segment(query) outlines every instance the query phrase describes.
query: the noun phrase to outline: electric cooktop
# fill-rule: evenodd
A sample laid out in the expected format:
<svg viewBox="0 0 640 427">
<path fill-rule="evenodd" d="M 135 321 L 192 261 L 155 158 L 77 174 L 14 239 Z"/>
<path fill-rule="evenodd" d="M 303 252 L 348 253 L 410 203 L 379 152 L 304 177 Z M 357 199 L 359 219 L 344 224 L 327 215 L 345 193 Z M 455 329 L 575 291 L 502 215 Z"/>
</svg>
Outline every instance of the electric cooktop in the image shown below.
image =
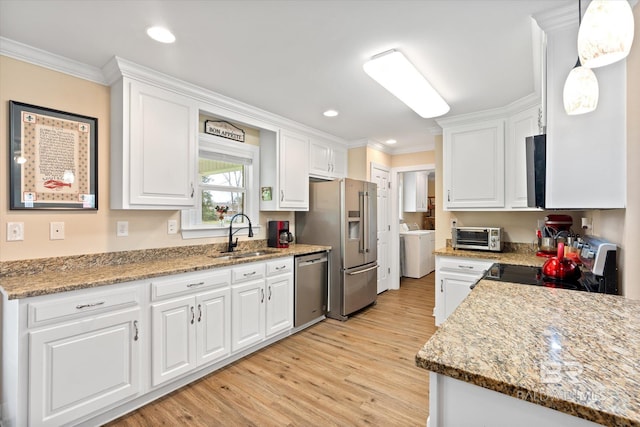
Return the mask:
<svg viewBox="0 0 640 427">
<path fill-rule="evenodd" d="M 483 279 L 489 280 L 548 287 L 553 288 L 565 289 L 589 292 L 599 292 L 599 282 L 590 273 L 582 272 L 581 276 L 578 280 L 568 281 L 559 280 L 547 277 L 542 274 L 542 268 L 540 267 L 494 263 L 486 273 Z"/>
</svg>

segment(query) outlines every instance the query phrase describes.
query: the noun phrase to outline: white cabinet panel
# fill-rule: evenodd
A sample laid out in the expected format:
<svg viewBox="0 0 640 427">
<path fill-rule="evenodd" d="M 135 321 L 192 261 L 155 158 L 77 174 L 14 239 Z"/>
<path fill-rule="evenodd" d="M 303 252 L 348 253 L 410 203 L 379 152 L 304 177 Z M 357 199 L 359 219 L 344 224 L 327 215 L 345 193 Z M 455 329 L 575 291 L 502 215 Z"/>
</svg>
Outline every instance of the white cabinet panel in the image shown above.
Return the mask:
<svg viewBox="0 0 640 427">
<path fill-rule="evenodd" d="M 403 178 L 403 191 L 404 211 L 409 212 L 427 212 L 428 172 L 424 171 L 419 171 L 417 172 L 405 172 Z"/>
<path fill-rule="evenodd" d="M 140 343 L 138 339 L 140 316 L 140 308 L 133 308 L 128 310 L 73 322 L 29 333 L 29 423 L 33 425 L 56 426 L 67 423 L 113 403 L 138 394 L 140 390 Z"/>
<path fill-rule="evenodd" d="M 443 129 L 444 203 L 445 210 L 460 208 L 500 208 L 504 206 L 504 120 L 493 120 L 448 128 Z"/>
<path fill-rule="evenodd" d="M 346 177 L 346 149 L 330 142 L 317 139 L 311 139 L 310 143 L 309 164 L 309 171 L 310 175 L 321 178 L 332 179 Z"/>
<path fill-rule="evenodd" d="M 510 117 L 508 123 L 508 135 L 505 143 L 506 159 L 506 204 L 508 208 L 527 208 L 527 188 L 526 165 L 525 139 L 530 136 L 540 134 L 538 123 L 540 108 L 536 106 L 516 114 Z"/>
<path fill-rule="evenodd" d="M 282 331 L 289 329 L 293 326 L 293 274 L 284 274 L 274 277 L 269 277 L 266 281 L 267 290 L 266 323 L 266 336 L 268 337 Z"/>
<path fill-rule="evenodd" d="M 265 299 L 264 280 L 257 280 L 238 285 L 232 286 L 232 351 L 237 351 L 259 342 L 263 340 L 265 336 Z"/>
<path fill-rule="evenodd" d="M 219 360 L 229 355 L 231 350 L 231 333 L 231 292 L 229 287 L 224 288 L 198 295 L 196 298 L 197 310 L 197 337 L 196 341 L 197 347 L 197 361 L 198 365 L 209 363 Z"/>
</svg>

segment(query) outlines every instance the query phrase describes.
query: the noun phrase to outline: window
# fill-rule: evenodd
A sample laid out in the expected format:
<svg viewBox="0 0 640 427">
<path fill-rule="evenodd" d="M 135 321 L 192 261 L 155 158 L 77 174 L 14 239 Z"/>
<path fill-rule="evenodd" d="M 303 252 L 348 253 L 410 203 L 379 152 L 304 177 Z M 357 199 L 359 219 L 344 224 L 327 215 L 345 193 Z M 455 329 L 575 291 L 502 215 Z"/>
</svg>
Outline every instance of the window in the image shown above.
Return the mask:
<svg viewBox="0 0 640 427">
<path fill-rule="evenodd" d="M 226 141 L 221 138 L 202 134 L 199 141 L 199 146 L 197 186 L 197 208 L 183 211 L 182 216 L 183 237 L 190 238 L 227 235 L 231 218 L 238 213 L 243 213 L 251 218 L 253 227 L 258 226 L 258 193 L 259 147 L 252 145 Z M 236 218 L 233 223 L 233 227 L 247 227 L 247 219 L 242 216 Z"/>
</svg>

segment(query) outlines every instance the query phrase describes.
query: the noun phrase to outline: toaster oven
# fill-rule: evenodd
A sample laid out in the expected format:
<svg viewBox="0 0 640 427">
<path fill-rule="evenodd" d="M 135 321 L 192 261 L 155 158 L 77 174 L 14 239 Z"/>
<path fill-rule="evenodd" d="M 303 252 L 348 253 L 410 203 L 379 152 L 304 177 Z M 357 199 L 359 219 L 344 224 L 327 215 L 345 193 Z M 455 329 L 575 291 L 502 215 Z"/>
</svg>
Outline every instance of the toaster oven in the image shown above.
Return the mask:
<svg viewBox="0 0 640 427">
<path fill-rule="evenodd" d="M 454 249 L 466 249 L 498 252 L 502 251 L 502 228 L 490 227 L 452 227 L 452 245 Z"/>
</svg>

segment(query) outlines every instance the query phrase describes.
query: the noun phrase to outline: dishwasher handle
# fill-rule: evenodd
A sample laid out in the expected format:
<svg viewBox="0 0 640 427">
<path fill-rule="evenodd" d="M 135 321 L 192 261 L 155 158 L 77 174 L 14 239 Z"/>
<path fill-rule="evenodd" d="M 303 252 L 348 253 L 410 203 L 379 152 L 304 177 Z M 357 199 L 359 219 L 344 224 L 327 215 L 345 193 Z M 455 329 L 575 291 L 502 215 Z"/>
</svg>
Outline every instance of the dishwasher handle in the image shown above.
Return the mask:
<svg viewBox="0 0 640 427">
<path fill-rule="evenodd" d="M 318 263 L 323 263 L 328 262 L 328 259 L 325 255 L 324 257 L 314 258 L 314 259 L 302 261 L 298 263 L 298 267 L 306 266 Z"/>
</svg>

